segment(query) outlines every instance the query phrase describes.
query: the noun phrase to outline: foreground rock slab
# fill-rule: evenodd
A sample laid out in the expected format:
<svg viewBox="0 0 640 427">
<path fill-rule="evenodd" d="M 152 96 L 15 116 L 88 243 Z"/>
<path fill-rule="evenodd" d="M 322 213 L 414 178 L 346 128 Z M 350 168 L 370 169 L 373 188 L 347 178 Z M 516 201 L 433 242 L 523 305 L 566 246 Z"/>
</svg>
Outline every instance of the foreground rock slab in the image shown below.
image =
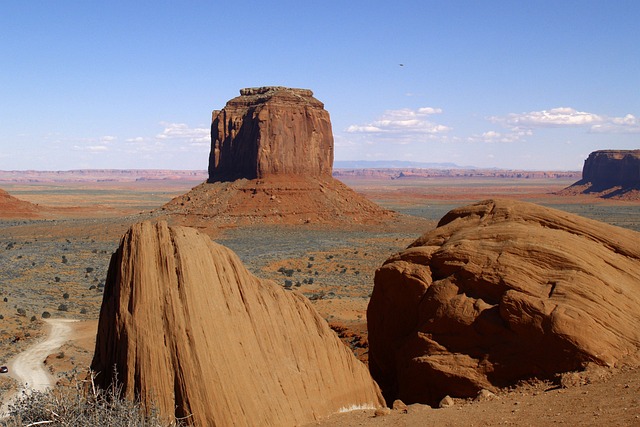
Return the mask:
<svg viewBox="0 0 640 427">
<path fill-rule="evenodd" d="M 234 253 L 193 229 L 146 222 L 133 225 L 122 239 L 120 247 L 111 259 L 100 317 L 92 370 L 99 372 L 97 384 L 108 388 L 114 379 L 113 368 L 117 369 L 117 377 L 127 398 L 140 398 L 145 405 L 154 405 L 167 418 L 178 417 L 199 426 L 245 425 L 284 426 L 308 423 L 346 408 L 359 407 L 375 408 L 383 405 L 382 396 L 366 367 L 353 356 L 303 296 L 251 275 Z"/>
<path fill-rule="evenodd" d="M 640 344 L 640 233 L 528 203 L 500 200 L 490 200 L 450 211 L 440 222 L 437 228 L 424 234 L 404 251 L 392 257 L 376 272 L 374 289 L 367 312 L 370 351 L 369 360 L 371 373 L 381 387 L 388 403 L 398 398 L 407 403 L 421 402 L 436 405 L 446 394 L 455 397 L 475 397 L 480 390 L 511 385 L 519 380 L 533 377 L 548 378 L 557 373 L 581 369 L 588 364 L 612 365 L 621 360 L 636 360 Z"/>
</svg>

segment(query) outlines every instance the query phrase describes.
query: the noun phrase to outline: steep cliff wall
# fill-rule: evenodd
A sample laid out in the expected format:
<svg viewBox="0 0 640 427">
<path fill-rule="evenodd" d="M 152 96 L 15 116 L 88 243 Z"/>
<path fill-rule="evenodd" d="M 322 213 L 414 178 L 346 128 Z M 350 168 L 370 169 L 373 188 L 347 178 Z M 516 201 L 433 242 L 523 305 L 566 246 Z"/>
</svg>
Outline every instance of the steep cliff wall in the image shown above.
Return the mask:
<svg viewBox="0 0 640 427">
<path fill-rule="evenodd" d="M 303 175 L 308 177 L 331 176 L 333 157 L 333 138 L 329 114 L 322 103 L 313 97 L 312 91 L 304 89 L 294 89 L 276 86 L 242 89 L 240 96 L 230 100 L 222 110 L 213 112 L 211 130 L 211 148 L 209 160 L 209 182 L 230 181 L 241 178 L 252 179 L 266 178 L 271 175 Z"/>
<path fill-rule="evenodd" d="M 585 161 L 581 180 L 563 190 L 559 194 L 569 195 L 584 194 L 592 194 L 604 198 L 610 198 L 630 200 L 640 200 L 640 150 L 600 150 L 591 153 Z"/>
<path fill-rule="evenodd" d="M 590 182 L 595 186 L 601 188 L 607 188 L 615 186 L 640 186 L 640 150 L 600 150 L 591 153 L 585 161 L 583 169 L 583 182 Z"/>
</svg>

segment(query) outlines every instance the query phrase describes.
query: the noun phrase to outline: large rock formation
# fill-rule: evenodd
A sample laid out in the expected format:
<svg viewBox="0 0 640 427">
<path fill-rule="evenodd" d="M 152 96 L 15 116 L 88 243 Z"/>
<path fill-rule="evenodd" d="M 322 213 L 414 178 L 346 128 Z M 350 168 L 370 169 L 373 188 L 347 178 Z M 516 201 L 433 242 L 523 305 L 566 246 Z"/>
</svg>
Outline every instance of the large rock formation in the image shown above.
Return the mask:
<svg viewBox="0 0 640 427">
<path fill-rule="evenodd" d="M 211 148 L 209 162 L 209 182 L 230 181 L 242 178 L 250 179 L 265 178 L 271 175 L 299 175 L 307 177 L 323 176 L 330 177 L 333 163 L 333 139 L 329 114 L 324 108 L 323 103 L 314 98 L 311 90 L 280 87 L 242 88 L 240 96 L 230 100 L 222 110 L 214 110 L 212 115 L 211 136 Z"/>
<path fill-rule="evenodd" d="M 24 201 L 12 196 L 4 190 L 0 189 L 0 218 L 35 218 L 40 216 L 40 210 L 38 206 L 26 201 Z"/>
<path fill-rule="evenodd" d="M 608 366 L 626 358 L 636 358 L 640 342 L 640 233 L 525 202 L 490 200 L 453 210 L 443 217 L 437 228 L 424 234 L 404 251 L 392 257 L 375 273 L 375 285 L 367 313 L 370 346 L 369 359 L 371 373 L 381 387 L 388 402 L 400 397 L 405 403 L 418 402 L 433 404 L 446 395 L 465 397 L 475 396 L 480 389 L 511 385 L 519 380 L 531 377 L 548 378 L 557 373 L 579 369 L 589 362 Z"/>
<path fill-rule="evenodd" d="M 310 90 L 279 87 L 241 89 L 241 95 L 229 101 L 222 110 L 213 112 L 208 181 L 190 192 L 167 203 L 163 208 L 177 223 L 199 227 L 272 223 L 282 224 L 319 223 L 342 225 L 380 223 L 396 218 L 395 214 L 381 208 L 331 177 L 333 158 L 333 139 L 329 115 L 322 103 L 313 97 Z"/>
<path fill-rule="evenodd" d="M 585 161 L 582 173 L 582 179 L 563 191 L 564 194 L 588 193 L 599 193 L 600 197 L 613 198 L 640 199 L 640 150 L 600 150 L 591 153 Z"/>
<path fill-rule="evenodd" d="M 153 404 L 165 417 L 189 417 L 185 420 L 199 426 L 255 425 L 270 426 L 301 425 L 338 411 L 342 408 L 381 406 L 383 400 L 366 367 L 357 360 L 302 295 L 284 290 L 271 282 L 258 279 L 248 272 L 234 253 L 191 228 L 170 227 L 164 222 L 153 224 L 146 222 L 134 225 L 125 235 L 118 250 L 111 259 L 100 316 L 92 370 L 99 372 L 97 384 L 107 388 L 113 380 L 112 372 L 115 366 L 125 396 L 140 398 L 146 405 Z"/>
</svg>

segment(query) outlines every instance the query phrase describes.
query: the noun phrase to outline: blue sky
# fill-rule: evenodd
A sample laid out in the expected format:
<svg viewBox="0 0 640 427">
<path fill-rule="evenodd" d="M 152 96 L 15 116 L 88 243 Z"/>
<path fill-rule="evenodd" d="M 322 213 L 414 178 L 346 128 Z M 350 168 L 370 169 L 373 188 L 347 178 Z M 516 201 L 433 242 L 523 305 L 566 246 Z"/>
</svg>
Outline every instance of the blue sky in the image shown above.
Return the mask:
<svg viewBox="0 0 640 427">
<path fill-rule="evenodd" d="M 208 160 L 210 111 L 221 108 L 244 87 L 275 85 L 310 88 L 330 113 L 334 130 L 336 160 L 407 160 L 505 168 L 579 170 L 588 154 L 597 149 L 640 149 L 640 3 L 636 1 L 454 1 L 260 1 L 228 2 L 204 1 L 0 1 L 0 170 L 61 170 L 87 168 L 143 168 L 206 169 Z"/>
</svg>

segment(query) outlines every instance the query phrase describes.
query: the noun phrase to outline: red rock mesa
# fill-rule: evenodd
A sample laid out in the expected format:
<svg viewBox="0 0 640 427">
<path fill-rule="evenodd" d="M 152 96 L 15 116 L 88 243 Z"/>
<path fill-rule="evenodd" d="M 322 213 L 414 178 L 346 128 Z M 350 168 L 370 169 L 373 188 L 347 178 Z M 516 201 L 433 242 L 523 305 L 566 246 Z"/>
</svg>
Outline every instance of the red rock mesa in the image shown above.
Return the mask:
<svg viewBox="0 0 640 427">
<path fill-rule="evenodd" d="M 281 224 L 324 223 L 344 225 L 378 223 L 395 218 L 395 214 L 380 207 L 356 193 L 332 177 L 333 139 L 329 114 L 309 90 L 274 87 L 241 89 L 240 96 L 230 100 L 222 110 L 213 112 L 208 182 L 195 187 L 192 191 L 169 202 L 163 208 L 182 224 L 196 224 L 239 225 L 269 223 Z"/>
<path fill-rule="evenodd" d="M 311 90 L 279 87 L 243 88 L 240 96 L 228 101 L 223 110 L 213 112 L 211 130 L 211 149 L 209 161 L 209 182 L 228 181 L 243 178 L 250 179 L 263 179 L 271 176 L 292 175 L 306 177 L 331 177 L 333 161 L 333 140 L 330 118 L 322 103 L 314 98 Z"/>
</svg>

